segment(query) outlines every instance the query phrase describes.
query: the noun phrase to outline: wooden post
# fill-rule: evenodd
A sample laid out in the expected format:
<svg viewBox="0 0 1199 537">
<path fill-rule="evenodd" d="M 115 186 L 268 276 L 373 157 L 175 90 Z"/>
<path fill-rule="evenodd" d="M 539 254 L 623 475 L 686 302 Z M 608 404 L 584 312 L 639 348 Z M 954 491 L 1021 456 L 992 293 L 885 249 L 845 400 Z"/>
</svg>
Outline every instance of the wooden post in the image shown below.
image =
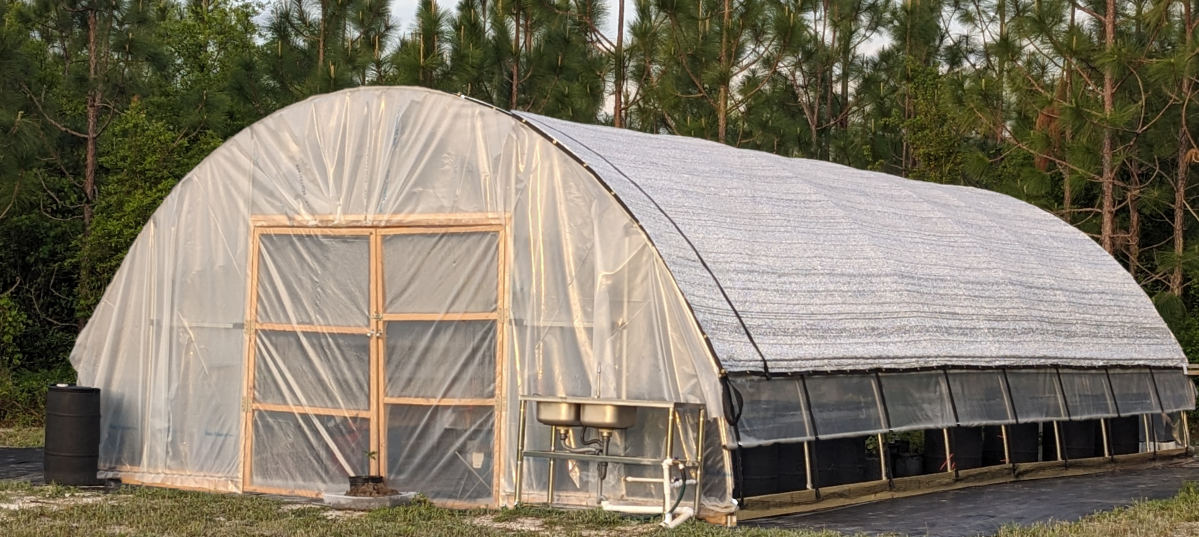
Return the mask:
<svg viewBox="0 0 1199 537">
<path fill-rule="evenodd" d="M 1060 435 L 1059 423 L 1056 421 L 1053 422 L 1054 432 L 1054 436 L 1056 451 L 1056 456 L 1058 461 L 1062 461 L 1064 459 L 1062 451 L 1062 447 Z"/>
<path fill-rule="evenodd" d="M 1015 475 L 1015 463 L 1011 460 L 1008 433 L 1006 425 L 1001 425 L 1001 433 L 1004 451 L 1004 459 L 1009 465 Z"/>
<path fill-rule="evenodd" d="M 945 449 L 946 466 L 947 470 L 946 471 L 950 473 L 954 473 L 954 465 L 952 459 L 951 446 L 950 444 L 948 428 L 943 428 L 943 441 Z"/>
<path fill-rule="evenodd" d="M 695 495 L 693 511 L 696 517 L 699 515 L 702 496 L 704 453 L 704 441 L 706 414 L 706 407 L 701 406 L 697 413 L 698 417 L 696 451 L 696 476 Z"/>
<path fill-rule="evenodd" d="M 804 447 L 805 467 L 806 481 L 807 481 L 806 486 L 808 490 L 814 490 L 812 474 L 812 469 L 810 451 L 810 441 L 806 441 L 803 443 Z"/>
<path fill-rule="evenodd" d="M 546 505 L 553 505 L 554 481 L 555 463 L 556 459 L 550 458 L 548 461 L 547 497 Z M 557 426 L 550 426 L 550 438 L 551 442 L 549 450 L 551 452 L 556 451 L 557 433 Z"/>
<path fill-rule="evenodd" d="M 886 461 L 887 455 L 883 436 L 880 432 L 877 436 L 878 447 L 880 458 L 880 479 L 884 481 L 888 481 L 887 468 L 887 463 Z"/>
<path fill-rule="evenodd" d="M 1100 421 L 1101 431 L 1103 442 L 1103 452 L 1105 458 L 1111 458 L 1107 426 L 1107 419 L 1103 417 Z"/>
<path fill-rule="evenodd" d="M 520 505 L 522 500 L 523 471 L 526 428 L 526 423 L 527 401 L 521 400 L 519 404 L 519 422 L 517 440 L 517 452 L 516 467 L 514 507 Z"/>
<path fill-rule="evenodd" d="M 368 234 L 370 264 L 369 315 L 368 326 L 370 326 L 369 339 L 371 379 L 370 386 L 370 450 L 377 454 L 369 460 L 369 470 L 372 475 L 386 476 L 386 462 L 387 454 L 386 431 L 382 424 L 385 419 L 385 409 L 381 399 L 385 396 L 385 365 L 385 341 L 383 336 L 384 326 L 381 314 L 383 309 L 382 254 L 382 240 L 381 235 L 373 231 Z"/>
<path fill-rule="evenodd" d="M 1144 415 L 1141 415 L 1142 426 L 1144 433 L 1144 444 L 1145 452 L 1156 452 L 1156 446 L 1151 446 L 1151 435 L 1148 414 Z"/>
<path fill-rule="evenodd" d="M 1181 411 L 1183 432 L 1184 448 L 1189 451 L 1191 446 L 1187 410 Z"/>
<path fill-rule="evenodd" d="M 508 441 L 508 387 L 506 376 L 508 370 L 507 355 L 508 284 L 508 248 L 507 217 L 505 223 L 496 230 L 498 257 L 497 309 L 496 332 L 497 336 L 496 365 L 495 440 L 493 460 L 493 491 L 495 502 L 500 502 L 502 493 L 501 484 L 506 465 L 505 452 Z"/>
<path fill-rule="evenodd" d="M 260 236 L 257 228 L 252 228 L 249 241 L 250 249 L 249 278 L 247 289 L 247 307 L 244 328 L 245 332 L 246 360 L 244 374 L 245 383 L 242 402 L 240 408 L 243 413 L 242 436 L 242 467 L 241 486 L 243 493 L 250 484 L 252 473 L 253 433 L 253 406 L 256 366 L 256 335 L 258 280 Z"/>
</svg>

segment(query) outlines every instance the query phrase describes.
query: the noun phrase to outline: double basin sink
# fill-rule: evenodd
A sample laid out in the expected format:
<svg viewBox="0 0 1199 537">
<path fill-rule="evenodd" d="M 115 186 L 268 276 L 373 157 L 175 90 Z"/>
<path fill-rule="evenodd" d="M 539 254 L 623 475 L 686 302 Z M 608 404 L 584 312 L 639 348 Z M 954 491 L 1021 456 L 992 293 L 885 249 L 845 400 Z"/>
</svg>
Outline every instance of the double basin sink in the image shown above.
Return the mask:
<svg viewBox="0 0 1199 537">
<path fill-rule="evenodd" d="M 536 419 L 542 424 L 558 427 L 566 427 L 585 426 L 601 429 L 626 429 L 635 425 L 636 419 L 637 407 L 599 403 L 580 403 L 539 401 L 536 407 Z"/>
</svg>

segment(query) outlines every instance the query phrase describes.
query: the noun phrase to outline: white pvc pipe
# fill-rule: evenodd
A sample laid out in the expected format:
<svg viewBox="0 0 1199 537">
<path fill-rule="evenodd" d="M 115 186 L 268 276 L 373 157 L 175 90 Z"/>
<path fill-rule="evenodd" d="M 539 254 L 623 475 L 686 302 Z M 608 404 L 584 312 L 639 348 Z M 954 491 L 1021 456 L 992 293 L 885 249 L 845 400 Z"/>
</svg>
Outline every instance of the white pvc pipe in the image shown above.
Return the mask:
<svg viewBox="0 0 1199 537">
<path fill-rule="evenodd" d="M 662 479 L 626 476 L 623 481 L 637 483 L 661 483 L 664 489 L 663 494 L 663 507 L 658 507 L 635 505 L 617 505 L 605 500 L 600 503 L 601 510 L 621 512 L 631 514 L 659 514 L 663 516 L 662 526 L 668 528 L 674 528 L 681 524 L 694 515 L 694 511 L 691 507 L 683 506 L 670 510 L 672 489 L 697 484 L 697 480 L 684 478 L 672 483 L 670 476 L 670 470 L 672 466 L 679 463 L 672 459 L 664 459 L 661 464 L 663 472 Z"/>
<path fill-rule="evenodd" d="M 677 517 L 672 520 L 664 520 L 661 525 L 669 529 L 673 529 L 680 525 L 694 515 L 692 508 L 687 506 L 683 506 L 676 510 L 679 513 Z"/>
<path fill-rule="evenodd" d="M 621 512 L 628 514 L 662 514 L 662 510 L 654 506 L 630 505 L 621 505 L 613 504 L 606 500 L 601 502 L 601 509 L 607 511 Z M 664 519 L 661 525 L 668 528 L 674 528 L 681 524 L 693 516 L 694 512 L 692 508 L 688 506 L 680 506 L 672 513 L 670 519 Z"/>
<path fill-rule="evenodd" d="M 655 506 L 627 505 L 617 505 L 605 500 L 601 502 L 601 506 L 602 510 L 620 512 L 631 514 L 654 514 L 661 515 L 663 512 L 662 508 Z"/>
<path fill-rule="evenodd" d="M 664 518 L 664 523 L 669 523 L 671 519 L 671 514 L 670 510 L 671 502 L 670 470 L 674 463 L 673 459 L 664 459 L 661 464 L 663 473 L 662 481 L 663 489 L 663 506 L 661 510 Z"/>
</svg>

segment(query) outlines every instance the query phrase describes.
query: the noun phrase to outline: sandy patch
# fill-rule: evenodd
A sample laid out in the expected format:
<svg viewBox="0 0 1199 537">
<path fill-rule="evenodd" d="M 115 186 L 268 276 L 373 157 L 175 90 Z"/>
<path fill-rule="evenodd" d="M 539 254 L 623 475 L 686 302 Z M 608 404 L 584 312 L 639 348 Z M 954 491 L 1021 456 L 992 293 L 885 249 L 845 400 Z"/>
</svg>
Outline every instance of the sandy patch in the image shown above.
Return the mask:
<svg viewBox="0 0 1199 537">
<path fill-rule="evenodd" d="M 474 518 L 469 520 L 470 524 L 512 532 L 518 531 L 531 532 L 538 532 L 544 530 L 544 524 L 542 520 L 535 518 L 523 517 L 505 521 L 496 521 L 494 515 L 487 515 Z"/>
<path fill-rule="evenodd" d="M 368 513 L 361 511 L 355 511 L 341 510 L 327 509 L 322 515 L 327 519 L 332 520 L 363 517 Z"/>
<path fill-rule="evenodd" d="M 0 509 L 15 510 L 44 507 L 54 510 L 81 505 L 96 503 L 104 500 L 103 495 L 97 494 L 82 493 L 78 494 L 68 494 L 61 497 L 50 498 L 35 496 L 20 496 L 6 499 L 4 502 L 0 502 Z"/>
<path fill-rule="evenodd" d="M 1171 528 L 1171 537 L 1194 537 L 1199 536 L 1199 522 L 1182 522 Z"/>
<path fill-rule="evenodd" d="M 292 511 L 309 508 L 321 508 L 322 506 L 316 504 L 308 503 L 289 503 L 280 507 L 280 510 L 287 512 L 288 511 Z"/>
</svg>

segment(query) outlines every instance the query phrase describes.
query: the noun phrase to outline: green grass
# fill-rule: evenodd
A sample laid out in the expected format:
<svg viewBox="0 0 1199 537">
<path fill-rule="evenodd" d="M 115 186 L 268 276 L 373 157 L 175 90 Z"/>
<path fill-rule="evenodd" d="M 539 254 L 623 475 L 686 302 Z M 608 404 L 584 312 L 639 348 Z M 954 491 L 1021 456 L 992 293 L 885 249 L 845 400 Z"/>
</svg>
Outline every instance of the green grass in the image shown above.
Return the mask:
<svg viewBox="0 0 1199 537">
<path fill-rule="evenodd" d="M 497 535 L 627 537 L 671 535 L 681 537 L 833 537 L 839 534 L 745 528 L 729 529 L 692 521 L 673 531 L 658 528 L 650 518 L 629 518 L 594 510 L 557 510 L 533 507 L 496 511 L 460 511 L 438 508 L 423 500 L 408 506 L 363 513 L 335 511 L 316 505 L 289 503 L 263 496 L 211 494 L 164 489 L 127 487 L 110 494 L 54 486 L 34 487 L 22 482 L 0 481 L 0 528 L 5 536 L 58 536 L 131 534 L 146 535 L 278 535 L 416 535 L 477 537 Z M 1199 536 L 1199 488 L 1188 483 L 1176 498 L 1148 502 L 1091 516 L 1079 522 L 1003 529 L 1000 537 L 1064 537 L 1101 536 L 1124 537 L 1170 537 Z"/>
<path fill-rule="evenodd" d="M 14 428 L 0 428 L 0 447 L 15 447 L 19 448 L 40 447 L 44 447 L 44 429 L 40 427 L 16 427 Z"/>
</svg>

